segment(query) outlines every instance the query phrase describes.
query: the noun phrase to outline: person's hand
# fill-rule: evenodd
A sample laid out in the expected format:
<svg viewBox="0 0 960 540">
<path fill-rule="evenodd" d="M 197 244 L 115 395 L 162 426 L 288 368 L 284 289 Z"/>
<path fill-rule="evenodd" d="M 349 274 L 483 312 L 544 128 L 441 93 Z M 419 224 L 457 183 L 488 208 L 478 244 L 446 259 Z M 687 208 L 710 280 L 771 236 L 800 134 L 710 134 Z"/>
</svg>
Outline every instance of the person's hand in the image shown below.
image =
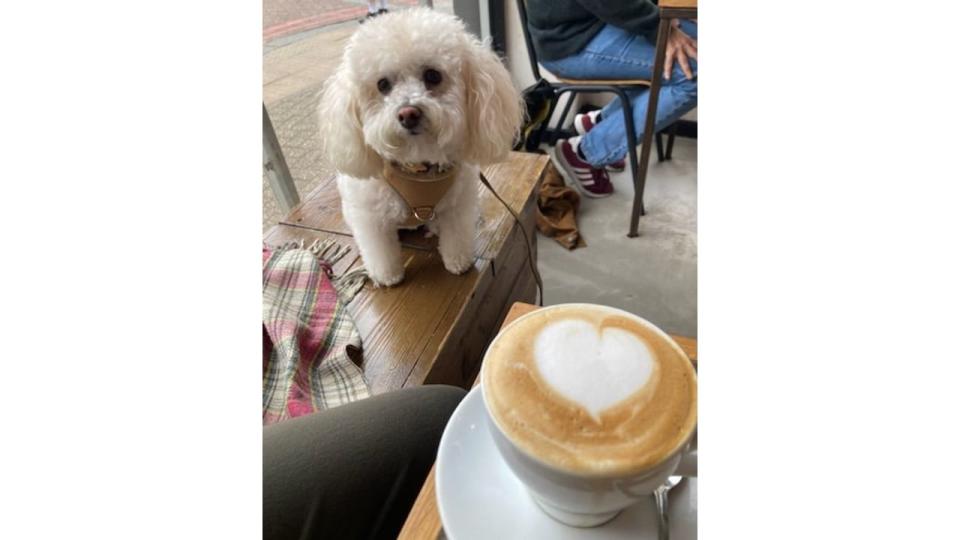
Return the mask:
<svg viewBox="0 0 960 540">
<path fill-rule="evenodd" d="M 674 61 L 678 63 L 687 79 L 693 79 L 693 73 L 688 59 L 697 59 L 697 42 L 680 29 L 678 19 L 672 19 L 670 33 L 667 40 L 664 70 L 663 76 L 666 80 L 670 80 Z"/>
</svg>

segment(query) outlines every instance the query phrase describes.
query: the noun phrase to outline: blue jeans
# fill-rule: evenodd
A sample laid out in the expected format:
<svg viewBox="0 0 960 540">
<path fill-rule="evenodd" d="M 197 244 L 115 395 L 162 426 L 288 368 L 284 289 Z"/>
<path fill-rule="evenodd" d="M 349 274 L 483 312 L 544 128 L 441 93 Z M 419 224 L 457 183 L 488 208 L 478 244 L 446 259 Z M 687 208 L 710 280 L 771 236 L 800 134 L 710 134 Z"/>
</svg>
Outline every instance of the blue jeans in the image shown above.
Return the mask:
<svg viewBox="0 0 960 540">
<path fill-rule="evenodd" d="M 651 79 L 655 57 L 655 44 L 640 35 L 635 35 L 607 24 L 581 51 L 574 55 L 556 61 L 543 61 L 542 65 L 555 75 L 576 79 Z M 628 153 L 624 120 L 619 97 L 602 109 L 602 121 L 581 139 L 580 148 L 587 161 L 595 167 L 602 167 L 623 158 Z M 655 123 L 656 132 L 663 129 L 697 106 L 697 60 L 689 59 L 694 76 L 692 80 L 687 79 L 675 61 L 670 81 L 663 79 L 659 97 Z M 629 91 L 637 140 L 641 140 L 646 119 L 649 89 Z M 697 39 L 697 24 L 683 19 L 680 23 L 682 31 L 693 38 Z"/>
</svg>

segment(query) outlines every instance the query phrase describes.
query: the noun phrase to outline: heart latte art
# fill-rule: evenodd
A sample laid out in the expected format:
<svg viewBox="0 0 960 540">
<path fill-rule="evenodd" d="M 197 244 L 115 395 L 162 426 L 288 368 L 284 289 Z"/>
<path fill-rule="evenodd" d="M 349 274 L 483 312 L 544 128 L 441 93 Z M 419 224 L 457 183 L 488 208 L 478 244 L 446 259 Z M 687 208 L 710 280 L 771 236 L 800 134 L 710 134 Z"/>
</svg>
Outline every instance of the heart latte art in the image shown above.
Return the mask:
<svg viewBox="0 0 960 540">
<path fill-rule="evenodd" d="M 582 406 L 596 418 L 606 409 L 628 397 L 642 388 L 649 380 L 654 367 L 652 354 L 643 341 L 629 331 L 614 327 L 600 329 L 590 322 L 582 319 L 571 319 L 553 322 L 544 326 L 534 342 L 533 357 L 540 376 L 558 393 Z"/>
<path fill-rule="evenodd" d="M 598 306 L 571 304 L 542 309 L 523 317 L 506 327 L 491 345 L 485 357 L 482 375 L 483 393 L 494 421 L 511 440 L 532 456 L 561 469 L 602 475 L 644 471 L 671 457 L 687 442 L 696 426 L 696 373 L 684 353 L 669 337 L 649 323 L 620 310 Z"/>
</svg>

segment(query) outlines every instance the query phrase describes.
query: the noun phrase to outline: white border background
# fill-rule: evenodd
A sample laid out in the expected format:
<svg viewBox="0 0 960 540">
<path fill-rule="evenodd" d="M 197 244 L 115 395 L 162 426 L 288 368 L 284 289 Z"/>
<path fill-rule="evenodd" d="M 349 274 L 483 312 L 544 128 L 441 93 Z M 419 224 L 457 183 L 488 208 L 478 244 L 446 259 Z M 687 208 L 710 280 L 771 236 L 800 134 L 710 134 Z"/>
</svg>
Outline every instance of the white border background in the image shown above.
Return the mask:
<svg viewBox="0 0 960 540">
<path fill-rule="evenodd" d="M 957 135 L 955 3 L 810 2 L 704 2 L 700 35 L 702 100 L 699 105 L 699 353 L 701 357 L 701 478 L 699 523 L 703 538 L 800 539 L 823 538 L 944 538 L 957 529 L 955 484 L 960 480 L 955 419 L 960 391 L 956 348 L 958 288 Z"/>
<path fill-rule="evenodd" d="M 260 330 L 260 4 L 108 1 L 23 3 L 4 8 L 4 192 L 0 202 L 4 249 L 2 408 L 5 418 L 0 537 L 255 538 L 261 535 Z M 953 435 L 957 400 L 958 204 L 955 10 L 952 3 L 782 3 L 705 1 L 701 18 L 699 337 L 701 365 L 701 533 L 703 538 L 939 538 L 957 529 L 954 507 L 960 449 Z"/>
<path fill-rule="evenodd" d="M 4 256 L 2 412 L 4 417 L 1 538 L 257 538 L 261 533 L 260 323 L 261 57 L 261 3 L 173 1 L 156 4 L 114 1 L 19 3 L 3 8 L 4 192 L 1 203 Z"/>
</svg>

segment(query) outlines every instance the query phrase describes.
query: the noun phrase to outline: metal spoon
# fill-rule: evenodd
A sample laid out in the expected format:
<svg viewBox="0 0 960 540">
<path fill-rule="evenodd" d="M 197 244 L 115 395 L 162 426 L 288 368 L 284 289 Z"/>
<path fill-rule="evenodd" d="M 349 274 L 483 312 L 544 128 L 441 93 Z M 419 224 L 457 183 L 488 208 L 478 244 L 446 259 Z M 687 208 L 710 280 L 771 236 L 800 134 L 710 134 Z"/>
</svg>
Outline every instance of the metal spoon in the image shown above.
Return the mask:
<svg viewBox="0 0 960 540">
<path fill-rule="evenodd" d="M 658 513 L 658 536 L 659 540 L 669 540 L 670 534 L 669 530 L 668 509 L 668 491 L 680 483 L 685 478 L 681 476 L 670 476 L 665 483 L 655 490 L 654 495 Z"/>
</svg>

